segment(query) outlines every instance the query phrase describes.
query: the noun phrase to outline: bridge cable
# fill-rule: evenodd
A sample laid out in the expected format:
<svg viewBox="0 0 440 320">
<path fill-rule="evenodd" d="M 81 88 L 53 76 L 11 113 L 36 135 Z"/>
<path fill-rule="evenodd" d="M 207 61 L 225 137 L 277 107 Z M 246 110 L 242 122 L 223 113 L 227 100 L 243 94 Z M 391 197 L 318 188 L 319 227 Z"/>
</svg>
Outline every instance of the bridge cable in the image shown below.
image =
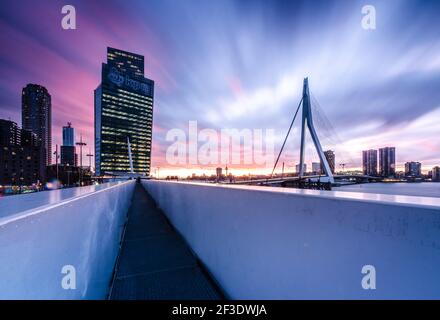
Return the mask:
<svg viewBox="0 0 440 320">
<path fill-rule="evenodd" d="M 285 145 L 289 135 L 292 128 L 297 115 L 301 105 L 303 101 L 303 99 L 302 97 L 297 108 L 295 114 L 291 123 L 284 141 L 281 148 L 274 166 L 271 175 L 271 179 L 275 170 Z"/>
</svg>

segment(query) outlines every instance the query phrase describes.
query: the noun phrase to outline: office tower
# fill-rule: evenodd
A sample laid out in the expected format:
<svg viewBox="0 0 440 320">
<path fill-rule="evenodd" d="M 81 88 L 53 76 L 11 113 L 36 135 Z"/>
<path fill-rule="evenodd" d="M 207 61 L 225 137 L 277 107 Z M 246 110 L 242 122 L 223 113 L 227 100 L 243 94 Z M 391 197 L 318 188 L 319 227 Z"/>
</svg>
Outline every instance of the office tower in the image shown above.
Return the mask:
<svg viewBox="0 0 440 320">
<path fill-rule="evenodd" d="M 377 174 L 377 150 L 369 149 L 371 150 L 368 150 L 362 151 L 362 160 L 363 174 L 365 175 L 376 176 Z"/>
<path fill-rule="evenodd" d="M 69 122 L 68 121 L 67 126 L 63 126 L 62 132 L 63 140 L 63 146 L 75 146 L 75 135 L 74 128 L 70 125 L 73 125 Z"/>
<path fill-rule="evenodd" d="M 101 83 L 95 91 L 95 165 L 96 175 L 102 175 L 106 173 L 130 173 L 130 166 L 128 144 L 130 144 L 133 163 L 133 172 L 140 174 L 149 175 L 150 171 L 152 135 L 154 81 L 144 77 L 144 56 L 112 48 L 107 48 L 107 63 L 102 64 L 102 75 Z"/>
<path fill-rule="evenodd" d="M 434 167 L 433 167 L 431 176 L 432 180 L 433 181 L 440 182 L 440 167 L 438 166 Z"/>
<path fill-rule="evenodd" d="M 326 150 L 328 151 L 324 151 L 324 156 L 325 156 L 330 167 L 332 173 L 334 174 L 335 172 L 335 153 L 331 150 Z M 321 173 L 323 173 L 325 172 L 323 167 L 321 163 Z"/>
<path fill-rule="evenodd" d="M 296 173 L 300 173 L 300 164 L 296 164 L 295 167 Z M 303 172 L 306 173 L 307 171 L 307 164 L 303 164 L 303 170 L 304 168 Z"/>
<path fill-rule="evenodd" d="M 222 178 L 222 169 L 221 167 L 217 167 L 216 170 L 216 176 L 217 180 L 223 179 Z"/>
<path fill-rule="evenodd" d="M 406 162 L 405 165 L 405 176 L 408 177 L 420 177 L 421 175 L 421 163 L 419 162 Z"/>
<path fill-rule="evenodd" d="M 46 165 L 50 165 L 52 157 L 52 149 L 51 145 L 52 141 L 51 128 L 51 97 L 46 88 L 40 85 L 34 84 L 28 84 L 22 91 L 22 125 L 23 129 L 28 130 L 36 134 L 44 150 L 46 161 Z"/>
<path fill-rule="evenodd" d="M 380 148 L 379 151 L 379 172 L 381 176 L 386 177 L 391 177 L 395 176 L 395 147 L 386 147 L 384 148 Z"/>
<path fill-rule="evenodd" d="M 320 162 L 312 162 L 312 172 L 315 174 L 320 174 L 321 172 L 321 166 Z"/>
<path fill-rule="evenodd" d="M 63 140 L 63 144 L 60 149 L 61 155 L 61 164 L 66 165 L 72 166 L 76 166 L 76 156 L 75 151 L 76 153 L 75 142 L 75 135 L 74 128 L 72 127 L 70 121 L 69 123 L 68 121 L 67 126 L 63 126 L 62 131 Z"/>
<path fill-rule="evenodd" d="M 0 185 L 27 186 L 39 182 L 43 183 L 45 180 L 45 164 L 46 160 L 44 151 L 36 135 L 29 131 L 19 128 L 15 122 L 4 120 L 0 120 L 0 162 L 2 166 L 2 170 L 0 170 Z"/>
</svg>

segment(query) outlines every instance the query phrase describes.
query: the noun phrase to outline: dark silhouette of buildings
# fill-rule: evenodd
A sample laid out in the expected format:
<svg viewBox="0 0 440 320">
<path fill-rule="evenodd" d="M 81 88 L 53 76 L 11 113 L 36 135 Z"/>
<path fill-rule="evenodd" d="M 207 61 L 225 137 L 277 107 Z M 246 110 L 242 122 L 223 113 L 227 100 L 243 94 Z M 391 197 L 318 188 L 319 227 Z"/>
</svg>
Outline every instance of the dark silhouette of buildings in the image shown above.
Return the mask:
<svg viewBox="0 0 440 320">
<path fill-rule="evenodd" d="M 102 78 L 101 83 L 95 91 L 95 169 L 98 176 L 107 173 L 127 173 L 131 171 L 129 157 L 128 140 L 131 146 L 134 173 L 149 175 L 150 171 L 152 132 L 154 82 L 144 77 L 144 56 L 112 48 L 107 48 L 107 63 L 102 63 Z"/>
<path fill-rule="evenodd" d="M 379 151 L 379 172 L 381 176 L 386 177 L 394 177 L 395 175 L 395 147 L 386 147 L 384 148 L 380 148 Z"/>
<path fill-rule="evenodd" d="M 326 150 L 328 151 L 324 151 L 324 156 L 325 156 L 330 167 L 331 172 L 334 174 L 335 172 L 335 155 L 334 151 L 330 150 Z M 321 163 L 321 173 L 324 174 L 325 172 L 324 168 Z"/>
<path fill-rule="evenodd" d="M 440 167 L 438 166 L 434 166 L 436 167 L 433 167 L 431 175 L 432 181 L 440 182 Z"/>
<path fill-rule="evenodd" d="M 405 176 L 408 177 L 421 177 L 421 163 L 419 162 L 406 162 L 405 165 Z"/>
<path fill-rule="evenodd" d="M 45 162 L 46 160 L 44 151 L 36 135 L 28 130 L 20 129 L 15 122 L 0 119 L 0 185 L 23 186 L 28 186 L 34 184 L 45 182 Z"/>
<path fill-rule="evenodd" d="M 363 173 L 364 175 L 377 176 L 377 159 L 378 157 L 377 150 L 371 149 L 370 150 L 366 150 L 362 152 L 362 161 Z"/>
<path fill-rule="evenodd" d="M 52 153 L 51 114 L 51 97 L 46 88 L 40 85 L 34 84 L 28 84 L 22 91 L 22 125 L 23 129 L 28 130 L 36 134 L 41 143 L 41 145 L 44 150 L 46 161 L 46 166 L 51 164 Z"/>
</svg>

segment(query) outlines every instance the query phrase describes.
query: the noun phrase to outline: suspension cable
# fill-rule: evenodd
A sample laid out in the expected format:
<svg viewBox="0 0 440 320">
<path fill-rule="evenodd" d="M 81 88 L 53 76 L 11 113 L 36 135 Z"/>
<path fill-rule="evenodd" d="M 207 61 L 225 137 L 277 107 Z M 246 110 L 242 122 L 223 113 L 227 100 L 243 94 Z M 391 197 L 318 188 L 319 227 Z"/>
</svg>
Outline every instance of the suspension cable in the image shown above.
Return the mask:
<svg viewBox="0 0 440 320">
<path fill-rule="evenodd" d="M 274 166 L 271 175 L 271 179 L 275 170 L 286 142 L 290 133 L 299 110 L 302 102 L 303 102 L 303 98 L 301 98 L 292 121 L 289 128 L 286 136 L 281 148 Z"/>
</svg>

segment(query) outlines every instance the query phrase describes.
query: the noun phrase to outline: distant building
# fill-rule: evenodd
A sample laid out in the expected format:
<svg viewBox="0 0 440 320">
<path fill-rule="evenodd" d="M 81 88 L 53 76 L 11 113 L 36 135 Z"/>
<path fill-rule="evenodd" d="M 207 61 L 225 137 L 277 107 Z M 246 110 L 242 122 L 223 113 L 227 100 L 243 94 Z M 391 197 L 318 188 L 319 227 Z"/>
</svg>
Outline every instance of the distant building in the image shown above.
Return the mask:
<svg viewBox="0 0 440 320">
<path fill-rule="evenodd" d="M 222 178 L 222 169 L 221 167 L 217 167 L 216 170 L 216 176 L 217 180 L 221 180 Z"/>
<path fill-rule="evenodd" d="M 377 150 L 372 149 L 368 150 L 362 151 L 362 161 L 363 173 L 364 175 L 377 176 Z"/>
<path fill-rule="evenodd" d="M 19 128 L 14 121 L 0 120 L 0 185 L 27 186 L 40 182 L 45 183 L 45 170 L 46 160 L 44 151 L 36 135 L 29 131 Z"/>
<path fill-rule="evenodd" d="M 68 122 L 67 126 L 63 126 L 62 132 L 63 144 L 61 145 L 66 146 L 75 146 L 75 131 L 70 122 Z"/>
<path fill-rule="evenodd" d="M 387 147 L 383 148 L 379 148 L 379 174 L 384 177 L 394 177 L 395 175 L 395 147 Z"/>
<path fill-rule="evenodd" d="M 62 165 L 77 166 L 77 160 L 75 144 L 75 132 L 73 127 L 72 127 L 70 122 L 66 125 L 68 126 L 63 126 L 62 132 L 63 140 L 63 144 L 60 149 L 61 153 L 61 160 L 60 162 Z"/>
<path fill-rule="evenodd" d="M 432 176 L 431 176 L 433 181 L 440 182 L 440 167 L 438 166 L 437 166 L 432 169 Z"/>
<path fill-rule="evenodd" d="M 60 149 L 61 156 L 61 160 L 60 163 L 64 165 L 75 166 L 77 166 L 77 157 L 75 151 L 76 150 L 74 146 L 61 146 Z"/>
<path fill-rule="evenodd" d="M 112 48 L 107 48 L 107 63 L 102 63 L 101 83 L 95 91 L 95 163 L 96 175 L 102 175 L 106 173 L 127 173 L 131 171 L 128 148 L 128 139 L 131 147 L 133 170 L 137 174 L 150 175 L 152 136 L 154 82 L 144 77 L 144 56 Z"/>
<path fill-rule="evenodd" d="M 300 171 L 300 164 L 297 164 L 295 165 L 296 173 L 298 173 L 299 175 Z M 307 164 L 304 163 L 303 166 L 303 172 L 306 173 L 307 171 Z"/>
<path fill-rule="evenodd" d="M 408 177 L 420 177 L 421 175 L 421 163 L 419 162 L 406 162 L 405 165 L 405 176 Z"/>
<path fill-rule="evenodd" d="M 312 162 L 312 173 L 315 174 L 320 174 L 321 170 L 321 166 L 320 162 Z"/>
<path fill-rule="evenodd" d="M 334 151 L 330 150 L 326 150 L 328 151 L 324 151 L 324 156 L 325 156 L 330 167 L 331 172 L 334 174 L 335 172 L 335 155 Z M 323 173 L 324 175 L 325 171 L 323 166 L 321 163 L 321 173 Z"/>
<path fill-rule="evenodd" d="M 44 151 L 46 161 L 46 165 L 51 165 L 52 151 L 51 143 L 52 145 L 51 122 L 51 97 L 46 88 L 40 85 L 34 84 L 28 84 L 22 91 L 22 125 L 23 129 L 28 130 L 36 134 Z"/>
</svg>

